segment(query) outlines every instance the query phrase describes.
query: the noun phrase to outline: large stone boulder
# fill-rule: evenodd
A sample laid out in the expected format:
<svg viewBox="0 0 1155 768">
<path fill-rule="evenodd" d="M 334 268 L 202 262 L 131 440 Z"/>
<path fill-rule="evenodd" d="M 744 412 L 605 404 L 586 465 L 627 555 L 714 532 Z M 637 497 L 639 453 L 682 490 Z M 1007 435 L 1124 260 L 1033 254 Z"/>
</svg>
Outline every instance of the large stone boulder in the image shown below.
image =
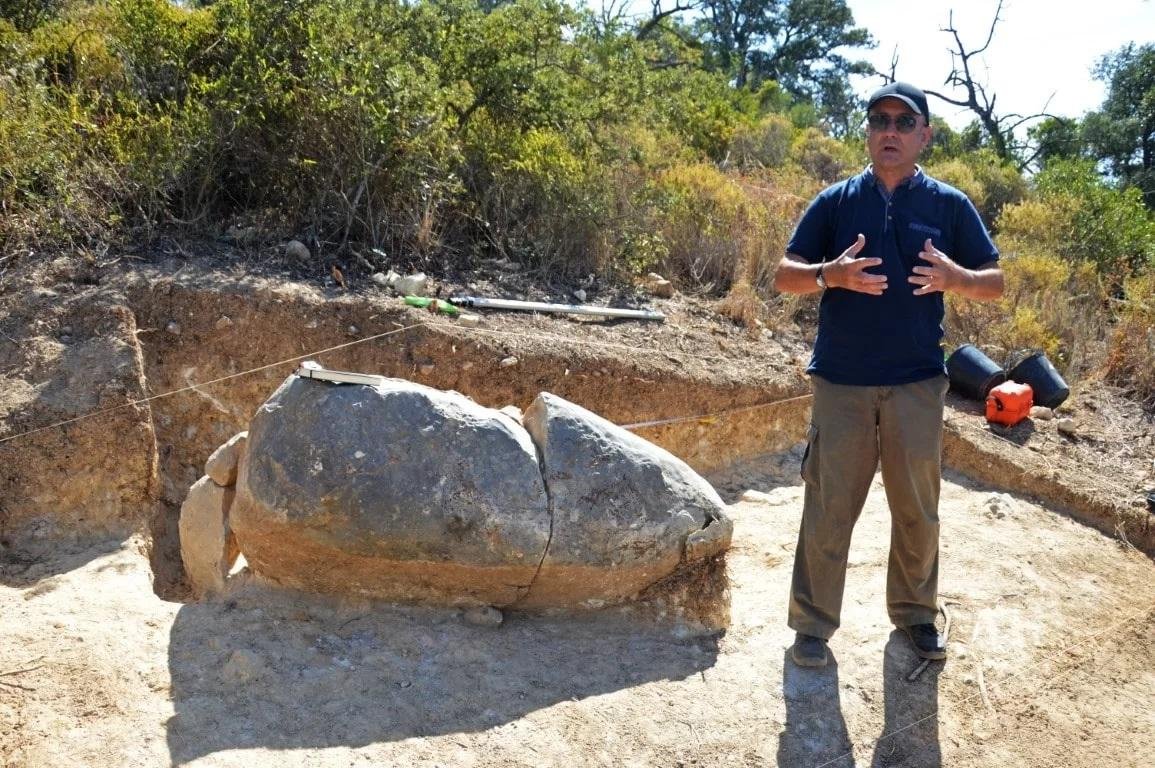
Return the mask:
<svg viewBox="0 0 1155 768">
<path fill-rule="evenodd" d="M 551 519 L 536 450 L 527 432 L 510 417 L 458 395 L 398 380 L 382 379 L 380 385 L 338 384 L 291 376 L 260 408 L 250 424 L 248 443 L 242 457 L 231 523 L 244 556 L 254 571 L 283 584 L 316 591 L 358 594 L 393 600 L 459 604 L 510 605 L 525 595 L 549 542 Z"/>
<path fill-rule="evenodd" d="M 527 607 L 568 606 L 597 607 L 626 600 L 677 570 L 727 550 L 732 537 L 732 523 L 724 512 L 724 502 L 709 484 L 677 457 L 591 412 L 550 393 L 541 393 L 525 414 L 524 422 L 540 451 L 553 521 L 553 535 L 540 571 L 523 604 Z"/>
<path fill-rule="evenodd" d="M 293 375 L 260 407 L 249 428 L 209 458 L 208 475 L 194 486 L 182 512 L 181 529 L 186 563 L 197 594 L 219 593 L 232 553 L 232 534 L 254 572 L 284 585 L 312 591 L 352 594 L 406 602 L 541 609 L 599 608 L 643 597 L 658 606 L 661 613 L 725 626 L 723 553 L 729 545 L 733 527 L 714 488 L 673 455 L 594 414 L 547 392 L 539 395 L 521 422 L 512 414 L 483 407 L 460 395 L 398 380 L 379 378 L 376 384 L 339 384 Z M 220 488 L 236 477 L 236 490 Z"/>
</svg>

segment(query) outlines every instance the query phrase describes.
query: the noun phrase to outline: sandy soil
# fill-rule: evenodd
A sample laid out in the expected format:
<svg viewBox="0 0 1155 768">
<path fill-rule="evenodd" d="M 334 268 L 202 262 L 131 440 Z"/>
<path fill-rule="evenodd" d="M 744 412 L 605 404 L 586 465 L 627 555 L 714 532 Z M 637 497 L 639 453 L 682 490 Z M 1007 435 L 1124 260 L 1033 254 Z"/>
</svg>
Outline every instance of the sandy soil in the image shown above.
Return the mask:
<svg viewBox="0 0 1155 768">
<path fill-rule="evenodd" d="M 467 625 L 456 612 L 330 601 L 279 592 L 241 577 L 223 601 L 197 604 L 166 603 L 153 594 L 149 565 L 138 541 L 61 555 L 48 562 L 0 567 L 0 764 L 14 768 L 50 766 L 684 766 L 1142 766 L 1155 754 L 1155 563 L 1142 554 L 1047 509 L 953 476 L 944 484 L 942 587 L 950 617 L 951 657 L 909 680 L 919 660 L 886 621 L 883 596 L 889 522 L 880 481 L 876 481 L 853 543 L 842 628 L 831 643 L 834 663 L 823 671 L 801 670 L 787 660 L 792 636 L 784 623 L 786 594 L 801 503 L 796 451 L 740 466 L 712 479 L 732 505 L 737 530 L 729 563 L 732 627 L 721 637 L 703 638 L 609 614 L 581 619 L 512 615 L 496 630 Z"/>
</svg>

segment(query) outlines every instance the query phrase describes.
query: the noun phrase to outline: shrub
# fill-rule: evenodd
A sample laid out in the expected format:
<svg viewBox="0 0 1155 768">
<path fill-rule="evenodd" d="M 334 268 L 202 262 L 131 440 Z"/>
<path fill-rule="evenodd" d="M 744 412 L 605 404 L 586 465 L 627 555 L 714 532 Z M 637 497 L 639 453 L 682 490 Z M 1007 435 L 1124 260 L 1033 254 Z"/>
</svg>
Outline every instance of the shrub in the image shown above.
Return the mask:
<svg viewBox="0 0 1155 768">
<path fill-rule="evenodd" d="M 819 129 L 811 127 L 800 132 L 792 143 L 790 156 L 792 161 L 802 168 L 804 172 L 827 184 L 832 183 L 846 177 L 856 169 L 863 166 L 863 150 L 856 150 L 844 143 L 823 134 Z"/>
<path fill-rule="evenodd" d="M 948 293 L 947 340 L 950 347 L 969 341 L 988 349 L 997 357 L 1021 349 L 1042 349 L 1059 370 L 1079 373 L 1091 370 L 1100 361 L 1105 335 L 1105 323 L 1100 308 L 1103 304 L 1103 296 L 1094 267 L 1087 263 L 1071 263 L 1044 246 L 1027 249 L 1007 249 L 1001 236 L 998 241 L 1004 253 L 1001 263 L 1005 279 L 1005 292 L 1000 300 L 992 302 L 973 302 Z"/>
<path fill-rule="evenodd" d="M 783 115 L 771 114 L 752 125 L 743 126 L 737 129 L 730 144 L 729 161 L 738 167 L 746 169 L 760 167 L 781 167 L 786 161 L 790 152 L 794 129 L 789 119 Z"/>
<path fill-rule="evenodd" d="M 1119 289 L 1124 279 L 1155 262 L 1155 222 L 1143 205 L 1141 193 L 1135 188 L 1118 189 L 1111 186 L 1098 175 L 1090 161 L 1063 160 L 1050 163 L 1035 179 L 1040 201 L 1054 212 L 1053 223 L 1064 229 L 1064 237 L 1058 243 L 1059 253 L 1074 261 L 1089 261 L 1095 264 L 1113 289 Z"/>
<path fill-rule="evenodd" d="M 1124 282 L 1124 298 L 1121 303 L 1117 322 L 1110 338 L 1105 367 L 1106 378 L 1133 396 L 1143 401 L 1148 408 L 1155 407 L 1155 270 L 1150 270 L 1142 274 L 1128 279 Z"/>
</svg>

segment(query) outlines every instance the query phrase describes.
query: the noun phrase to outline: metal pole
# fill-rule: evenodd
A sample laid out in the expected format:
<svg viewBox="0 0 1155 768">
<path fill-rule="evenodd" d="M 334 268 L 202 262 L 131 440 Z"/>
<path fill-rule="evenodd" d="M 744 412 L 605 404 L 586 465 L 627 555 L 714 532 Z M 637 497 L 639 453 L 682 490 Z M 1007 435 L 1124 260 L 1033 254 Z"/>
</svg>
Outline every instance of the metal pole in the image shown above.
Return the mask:
<svg viewBox="0 0 1155 768">
<path fill-rule="evenodd" d="M 597 307 L 585 305 L 559 304 L 513 300 L 493 299 L 479 297 L 466 296 L 462 297 L 452 297 L 448 300 L 454 305 L 475 308 L 485 308 L 572 314 L 664 321 L 666 315 L 655 311 Z"/>
</svg>

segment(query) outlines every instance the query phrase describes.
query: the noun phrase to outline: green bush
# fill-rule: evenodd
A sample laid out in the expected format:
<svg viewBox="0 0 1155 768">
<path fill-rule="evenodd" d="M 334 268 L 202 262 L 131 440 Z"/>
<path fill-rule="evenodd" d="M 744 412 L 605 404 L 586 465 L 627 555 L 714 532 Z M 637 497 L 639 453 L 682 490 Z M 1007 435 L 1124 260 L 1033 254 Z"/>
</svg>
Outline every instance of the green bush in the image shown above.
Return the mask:
<svg viewBox="0 0 1155 768">
<path fill-rule="evenodd" d="M 811 127 L 803 130 L 797 135 L 791 146 L 790 159 L 806 173 L 824 183 L 829 184 L 844 178 L 865 165 L 864 150 L 860 149 L 856 150 L 847 144 L 823 134 L 819 129 Z"/>
<path fill-rule="evenodd" d="M 731 162 L 738 167 L 746 169 L 760 167 L 781 167 L 789 157 L 794 131 L 791 121 L 783 115 L 771 114 L 752 125 L 741 126 L 735 132 L 730 144 L 729 153 Z"/>
<path fill-rule="evenodd" d="M 1119 288 L 1125 278 L 1155 263 L 1155 222 L 1143 205 L 1141 193 L 1135 188 L 1116 189 L 1098 175 L 1090 161 L 1062 160 L 1050 164 L 1034 179 L 1040 201 L 1053 214 L 1041 225 L 1062 232 L 1056 243 L 1059 253 L 1074 261 L 1089 261 L 1095 264 L 1112 287 Z M 1007 234 L 1039 236 L 1039 232 L 1017 232 L 1014 227 L 1016 215 L 999 221 L 1000 230 L 1010 227 Z"/>
</svg>

